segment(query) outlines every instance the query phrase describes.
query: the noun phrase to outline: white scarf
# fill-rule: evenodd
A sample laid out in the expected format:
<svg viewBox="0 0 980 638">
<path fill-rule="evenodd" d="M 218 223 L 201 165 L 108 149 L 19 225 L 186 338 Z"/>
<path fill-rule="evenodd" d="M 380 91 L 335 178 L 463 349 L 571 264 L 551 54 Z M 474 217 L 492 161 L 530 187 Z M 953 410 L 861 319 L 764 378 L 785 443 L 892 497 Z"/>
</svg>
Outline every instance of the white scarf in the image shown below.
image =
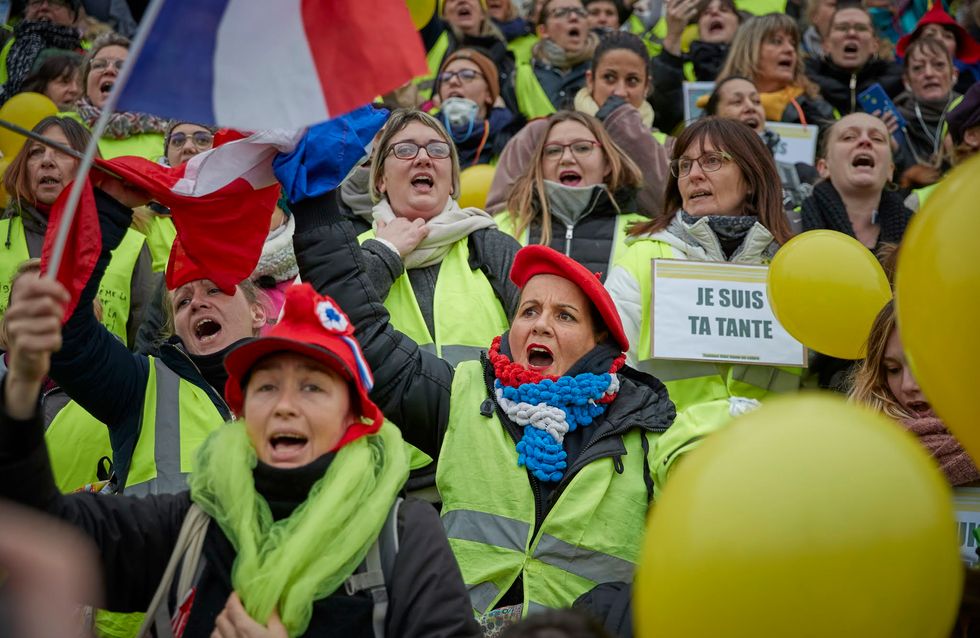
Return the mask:
<svg viewBox="0 0 980 638">
<path fill-rule="evenodd" d="M 495 228 L 496 224 L 491 216 L 481 209 L 470 207 L 464 209 L 459 207 L 458 203 L 450 197 L 441 213 L 426 222 L 429 234 L 412 252 L 402 257 L 406 269 L 417 269 L 440 263 L 448 253 L 456 242 L 467 237 L 475 231 L 486 228 Z M 375 233 L 379 222 L 389 223 L 397 217 L 386 198 L 376 204 L 372 211 Z"/>
</svg>

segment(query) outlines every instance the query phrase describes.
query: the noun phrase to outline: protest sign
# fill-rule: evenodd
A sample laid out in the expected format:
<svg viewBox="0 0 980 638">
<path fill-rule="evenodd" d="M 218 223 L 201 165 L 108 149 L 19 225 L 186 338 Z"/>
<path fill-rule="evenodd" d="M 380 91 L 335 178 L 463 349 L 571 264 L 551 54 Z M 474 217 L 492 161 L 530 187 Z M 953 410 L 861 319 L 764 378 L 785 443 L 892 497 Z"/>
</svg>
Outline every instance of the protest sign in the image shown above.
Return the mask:
<svg viewBox="0 0 980 638">
<path fill-rule="evenodd" d="M 767 266 L 721 263 L 654 259 L 652 263 L 652 277 L 651 358 L 806 367 L 806 349 L 777 322 L 768 300 L 766 282 Z"/>
<path fill-rule="evenodd" d="M 684 110 L 684 118 L 685 122 L 689 122 L 701 116 L 703 109 L 697 106 L 697 100 L 703 96 L 709 95 L 713 92 L 715 83 L 713 82 L 688 82 L 684 81 L 682 85 Z"/>
<path fill-rule="evenodd" d="M 815 161 L 819 128 L 813 125 L 807 126 L 778 122 L 766 122 L 766 128 L 778 134 L 781 138 L 774 151 L 775 160 L 793 164 L 800 162 L 814 166 Z"/>
</svg>

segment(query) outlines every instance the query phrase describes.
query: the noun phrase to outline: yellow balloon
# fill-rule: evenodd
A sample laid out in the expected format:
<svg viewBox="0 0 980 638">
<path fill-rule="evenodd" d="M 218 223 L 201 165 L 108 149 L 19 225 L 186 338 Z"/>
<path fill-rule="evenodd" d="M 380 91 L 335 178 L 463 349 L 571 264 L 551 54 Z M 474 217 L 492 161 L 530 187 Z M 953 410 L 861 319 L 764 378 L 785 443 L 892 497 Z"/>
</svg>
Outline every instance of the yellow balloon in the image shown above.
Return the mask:
<svg viewBox="0 0 980 638">
<path fill-rule="evenodd" d="M 431 20 L 434 13 L 436 4 L 435 0 L 406 0 L 413 25 L 417 30 L 421 30 Z"/>
<path fill-rule="evenodd" d="M 640 638 L 723 636 L 729 638 L 835 637 L 944 638 L 950 635 L 959 603 L 963 577 L 950 490 L 931 458 L 911 436 L 883 417 L 829 395 L 811 394 L 773 400 L 708 439 L 680 465 L 652 512 L 634 590 L 633 610 Z"/>
<path fill-rule="evenodd" d="M 495 173 L 495 167 L 484 164 L 467 167 L 460 175 L 461 194 L 458 200 L 459 205 L 464 208 L 468 207 L 485 208 L 487 196 Z"/>
<path fill-rule="evenodd" d="M 951 171 L 942 181 L 913 219 L 902 242 L 896 273 L 896 310 L 904 349 L 923 392 L 940 417 L 974 459 L 980 459 L 980 423 L 972 400 L 977 388 L 977 362 L 980 358 L 980 260 L 976 251 L 975 238 L 980 235 L 980 154 Z"/>
<path fill-rule="evenodd" d="M 58 113 L 58 108 L 50 99 L 42 94 L 28 92 L 18 94 L 14 96 L 0 107 L 0 119 L 7 121 L 29 130 L 44 118 Z M 23 145 L 26 139 L 24 136 L 4 128 L 0 128 L 0 150 L 5 158 L 11 161 Z"/>
<path fill-rule="evenodd" d="M 843 233 L 827 230 L 815 230 L 796 236 L 779 249 L 770 266 L 768 276 L 768 295 L 775 315 L 787 332 L 807 347 L 824 354 L 843 359 L 858 359 L 863 358 L 870 329 L 875 317 L 891 297 L 891 290 L 884 271 L 872 253 L 857 240 Z"/>
</svg>

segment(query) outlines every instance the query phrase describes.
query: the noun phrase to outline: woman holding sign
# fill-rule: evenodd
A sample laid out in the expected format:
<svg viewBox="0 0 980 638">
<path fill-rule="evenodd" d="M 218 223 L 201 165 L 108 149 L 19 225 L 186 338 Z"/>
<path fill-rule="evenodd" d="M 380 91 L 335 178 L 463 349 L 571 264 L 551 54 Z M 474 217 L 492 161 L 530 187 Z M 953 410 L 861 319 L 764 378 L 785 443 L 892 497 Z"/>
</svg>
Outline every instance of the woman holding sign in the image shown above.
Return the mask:
<svg viewBox="0 0 980 638">
<path fill-rule="evenodd" d="M 767 264 L 791 234 L 783 208 L 780 183 L 772 157 L 757 134 L 740 122 L 709 116 L 684 129 L 674 148 L 664 210 L 654 220 L 632 227 L 626 250 L 605 282 L 618 309 L 631 344 L 627 360 L 639 369 L 663 379 L 679 413 L 696 404 L 740 398 L 760 400 L 772 392 L 794 391 L 801 385 L 801 370 L 754 365 L 651 359 L 652 259 L 680 259 L 745 264 Z"/>
</svg>

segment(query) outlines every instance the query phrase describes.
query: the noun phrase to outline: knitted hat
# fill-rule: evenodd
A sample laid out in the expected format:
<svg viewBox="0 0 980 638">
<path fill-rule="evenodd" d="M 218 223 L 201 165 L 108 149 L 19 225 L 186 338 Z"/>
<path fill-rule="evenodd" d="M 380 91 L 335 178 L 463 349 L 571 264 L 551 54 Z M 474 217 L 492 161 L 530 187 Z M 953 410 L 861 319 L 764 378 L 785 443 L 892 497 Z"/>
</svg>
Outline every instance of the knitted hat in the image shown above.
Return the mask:
<svg viewBox="0 0 980 638">
<path fill-rule="evenodd" d="M 947 113 L 946 120 L 955 145 L 963 142 L 964 134 L 967 130 L 976 126 L 980 126 L 980 83 L 974 83 L 967 91 L 958 105 Z"/>
<path fill-rule="evenodd" d="M 960 25 L 945 11 L 941 2 L 935 2 L 932 7 L 921 17 L 914 30 L 900 38 L 896 47 L 897 56 L 904 58 L 907 47 L 921 34 L 921 30 L 928 24 L 938 24 L 951 31 L 955 34 L 957 45 L 955 58 L 968 64 L 973 64 L 980 61 L 980 44 Z"/>
<path fill-rule="evenodd" d="M 447 67 L 452 62 L 456 60 L 467 60 L 477 65 L 484 77 L 488 85 L 491 99 L 491 104 L 495 103 L 500 93 L 499 73 L 496 66 L 491 59 L 484 54 L 472 48 L 464 48 L 456 51 L 446 57 L 440 69 L 440 75 Z M 437 84 L 434 91 L 438 92 L 439 88 Z"/>
<path fill-rule="evenodd" d="M 355 388 L 361 420 L 350 426 L 338 444 L 337 448 L 361 436 L 377 432 L 383 424 L 383 414 L 368 396 L 373 384 L 373 376 L 358 343 L 354 337 L 354 329 L 347 316 L 330 297 L 318 295 L 308 283 L 288 287 L 281 319 L 265 336 L 250 340 L 232 350 L 225 358 L 225 367 L 229 375 L 225 389 L 225 397 L 230 408 L 237 414 L 241 414 L 244 400 L 244 388 L 251 370 L 258 361 L 269 355 L 287 352 L 293 352 L 310 358 L 335 371 Z"/>
<path fill-rule="evenodd" d="M 611 335 L 623 352 L 629 351 L 629 344 L 618 312 L 607 290 L 600 281 L 598 273 L 592 273 L 576 261 L 549 247 L 541 245 L 529 245 L 519 250 L 514 260 L 509 277 L 521 289 L 534 275 L 549 274 L 569 280 L 581 289 L 598 311 Z"/>
</svg>

